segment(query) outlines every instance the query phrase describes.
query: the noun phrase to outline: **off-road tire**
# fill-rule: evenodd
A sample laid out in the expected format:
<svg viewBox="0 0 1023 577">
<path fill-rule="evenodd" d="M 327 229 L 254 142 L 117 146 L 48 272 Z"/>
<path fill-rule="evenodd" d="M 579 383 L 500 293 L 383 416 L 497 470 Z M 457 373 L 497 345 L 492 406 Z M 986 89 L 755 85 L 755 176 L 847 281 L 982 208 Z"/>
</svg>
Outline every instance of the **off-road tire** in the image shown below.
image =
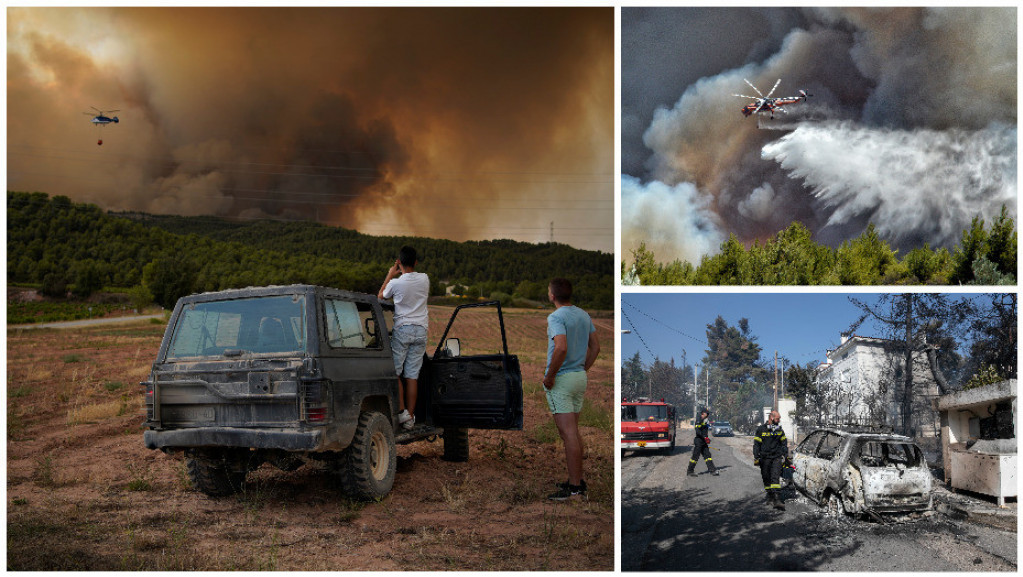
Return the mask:
<svg viewBox="0 0 1023 577">
<path fill-rule="evenodd" d="M 342 454 L 339 473 L 345 490 L 351 495 L 359 499 L 375 500 L 383 498 L 392 488 L 396 470 L 397 459 L 392 424 L 384 415 L 378 412 L 365 412 L 360 415 L 359 422 L 352 443 Z"/>
<path fill-rule="evenodd" d="M 468 429 L 445 429 L 443 435 L 443 460 L 454 462 L 466 462 L 469 458 L 469 450 Z"/>
<path fill-rule="evenodd" d="M 212 457 L 189 456 L 187 460 L 187 470 L 193 486 L 198 490 L 212 497 L 228 496 L 240 492 L 244 489 L 246 472 L 232 472 L 225 460 Z"/>
</svg>

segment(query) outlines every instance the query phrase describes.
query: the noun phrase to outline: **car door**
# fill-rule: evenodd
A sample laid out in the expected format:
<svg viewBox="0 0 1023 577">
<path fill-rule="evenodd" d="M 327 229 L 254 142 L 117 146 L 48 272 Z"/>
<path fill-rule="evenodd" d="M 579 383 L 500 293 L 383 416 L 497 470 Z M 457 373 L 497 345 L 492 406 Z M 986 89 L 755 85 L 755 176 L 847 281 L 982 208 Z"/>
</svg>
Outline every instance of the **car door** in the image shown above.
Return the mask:
<svg viewBox="0 0 1023 577">
<path fill-rule="evenodd" d="M 804 489 L 811 498 L 817 501 L 821 500 L 834 469 L 833 464 L 841 455 L 845 437 L 831 432 L 826 432 L 812 457 L 806 459 L 805 468 L 805 480 Z"/>
<path fill-rule="evenodd" d="M 521 374 L 518 358 L 508 352 L 507 341 L 500 302 L 493 301 L 463 305 L 455 309 L 433 356 L 424 367 L 427 375 L 433 423 L 441 428 L 523 429 L 523 398 Z"/>
<path fill-rule="evenodd" d="M 793 476 L 793 482 L 799 487 L 805 490 L 807 469 L 809 461 L 815 457 L 817 447 L 825 435 L 826 431 L 814 431 L 795 448 L 792 458 L 794 467 Z"/>
</svg>

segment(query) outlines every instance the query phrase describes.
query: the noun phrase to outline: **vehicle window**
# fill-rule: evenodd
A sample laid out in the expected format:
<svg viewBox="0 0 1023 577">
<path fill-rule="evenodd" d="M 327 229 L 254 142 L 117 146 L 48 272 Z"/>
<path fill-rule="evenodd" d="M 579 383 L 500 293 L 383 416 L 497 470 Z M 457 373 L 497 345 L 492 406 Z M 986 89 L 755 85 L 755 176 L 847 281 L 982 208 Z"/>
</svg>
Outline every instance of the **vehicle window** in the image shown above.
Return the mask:
<svg viewBox="0 0 1023 577">
<path fill-rule="evenodd" d="M 859 460 L 863 466 L 872 467 L 881 467 L 902 468 L 919 466 L 920 454 L 916 446 L 905 443 L 893 443 L 877 441 L 865 442 L 860 448 Z"/>
<path fill-rule="evenodd" d="M 305 298 L 300 295 L 285 295 L 190 304 L 183 310 L 168 351 L 168 359 L 211 356 L 220 357 L 227 349 L 253 353 L 278 353 L 304 350 L 306 345 L 305 314 Z"/>
<path fill-rule="evenodd" d="M 623 407 L 622 420 L 631 422 L 650 421 L 660 421 L 667 420 L 667 406 L 663 405 L 628 405 Z"/>
<path fill-rule="evenodd" d="M 380 348 L 379 340 L 369 333 L 366 320 L 374 317 L 372 307 L 369 303 L 359 303 L 335 299 L 326 299 L 324 303 L 325 324 L 327 331 L 328 344 L 333 348 Z M 369 322 L 372 328 L 373 320 Z"/>
<path fill-rule="evenodd" d="M 831 460 L 835 458 L 838 454 L 844 438 L 833 433 L 827 433 L 817 448 L 816 457 L 820 459 Z"/>
<path fill-rule="evenodd" d="M 817 447 L 824 436 L 825 432 L 823 431 L 814 431 L 795 448 L 795 452 L 808 455 L 815 455 Z"/>
</svg>

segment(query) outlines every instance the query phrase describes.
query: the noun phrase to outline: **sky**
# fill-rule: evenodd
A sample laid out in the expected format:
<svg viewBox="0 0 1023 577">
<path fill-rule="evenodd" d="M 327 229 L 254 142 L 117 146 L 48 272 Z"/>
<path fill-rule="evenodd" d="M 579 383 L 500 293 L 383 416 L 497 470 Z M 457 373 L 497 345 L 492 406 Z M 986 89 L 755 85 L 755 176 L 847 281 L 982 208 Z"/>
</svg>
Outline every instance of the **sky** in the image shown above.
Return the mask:
<svg viewBox="0 0 1023 577">
<path fill-rule="evenodd" d="M 739 319 L 748 318 L 751 332 L 762 349 L 761 358 L 773 360 L 775 351 L 791 363 L 805 364 L 826 362 L 825 350 L 838 348 L 842 333 L 861 317 L 862 311 L 849 301 L 849 295 L 869 304 L 876 304 L 877 293 L 743 293 L 622 293 L 621 328 L 632 332 L 621 336 L 622 362 L 632 358 L 638 350 L 644 366 L 649 367 L 655 357 L 666 362 L 673 358 L 679 366 L 682 362 L 682 349 L 686 350 L 686 359 L 689 364 L 697 363 L 707 354 L 706 329 L 720 315 L 729 326 L 738 327 Z M 854 333 L 861 336 L 881 336 L 880 328 L 868 320 Z"/>
<path fill-rule="evenodd" d="M 614 10 L 610 8 L 16 8 L 7 8 L 7 185 L 9 190 L 40 191 L 118 211 L 317 221 L 375 235 L 407 234 L 460 241 L 506 238 L 530 242 L 553 241 L 591 250 L 614 252 L 615 62 Z M 89 122 L 93 106 L 119 117 L 119 123 L 99 128 Z"/>
<path fill-rule="evenodd" d="M 622 252 L 624 259 L 644 241 L 660 263 L 677 259 L 698 262 L 733 234 L 744 243 L 767 240 L 796 220 L 808 228 L 817 242 L 834 247 L 863 233 L 869 224 L 901 254 L 923 246 L 953 248 L 976 215 L 991 223 L 1005 205 L 1014 219 L 1017 208 L 1017 8 L 633 8 L 622 8 L 621 91 L 621 127 Z M 794 96 L 804 89 L 813 96 L 771 119 L 745 118 L 739 110 L 751 101 L 733 94 L 755 94 L 744 78 L 765 93 L 780 79 L 775 96 Z"/>
</svg>

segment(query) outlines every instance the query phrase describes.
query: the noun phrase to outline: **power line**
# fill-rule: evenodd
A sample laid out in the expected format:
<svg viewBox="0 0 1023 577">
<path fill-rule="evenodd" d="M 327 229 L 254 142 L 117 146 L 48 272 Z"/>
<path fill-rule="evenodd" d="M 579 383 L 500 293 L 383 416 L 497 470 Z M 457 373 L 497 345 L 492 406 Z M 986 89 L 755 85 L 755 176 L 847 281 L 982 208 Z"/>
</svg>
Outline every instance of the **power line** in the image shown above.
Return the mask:
<svg viewBox="0 0 1023 577">
<path fill-rule="evenodd" d="M 705 345 L 710 346 L 707 341 L 692 336 L 680 330 L 665 323 L 640 309 L 633 304 L 622 298 L 622 303 L 629 306 L 646 317 L 672 331 Z"/>
</svg>

